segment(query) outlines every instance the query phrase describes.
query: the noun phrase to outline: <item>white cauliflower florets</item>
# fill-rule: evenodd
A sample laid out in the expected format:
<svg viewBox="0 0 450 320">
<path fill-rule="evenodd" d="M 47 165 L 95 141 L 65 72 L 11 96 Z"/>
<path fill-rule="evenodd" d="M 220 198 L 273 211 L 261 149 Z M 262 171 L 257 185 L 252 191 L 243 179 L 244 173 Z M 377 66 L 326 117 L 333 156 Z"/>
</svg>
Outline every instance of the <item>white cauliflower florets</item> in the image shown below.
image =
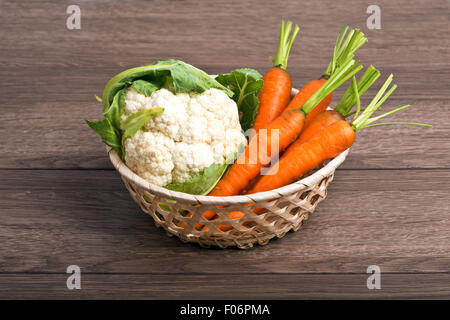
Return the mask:
<svg viewBox="0 0 450 320">
<path fill-rule="evenodd" d="M 171 182 L 172 178 L 171 174 L 174 167 L 172 154 L 175 144 L 173 140 L 161 133 L 156 131 L 154 132 L 150 131 L 146 132 L 139 130 L 134 137 L 125 140 L 124 145 L 126 151 L 125 158 L 127 165 L 140 176 L 149 181 L 158 185 L 165 185 Z"/>
<path fill-rule="evenodd" d="M 130 86 L 125 97 L 125 108 L 122 120 L 139 110 L 164 107 L 164 112 L 146 123 L 144 127 L 133 137 L 126 139 L 124 143 L 126 164 L 135 172 L 148 181 L 160 186 L 164 186 L 170 183 L 179 183 L 186 182 L 205 168 L 215 163 L 223 164 L 227 156 L 238 151 L 240 145 L 246 145 L 247 141 L 241 129 L 236 103 L 221 90 L 212 88 L 200 94 L 192 93 L 184 93 L 174 94 L 166 89 L 157 90 L 149 97 L 145 97 Z"/>
</svg>

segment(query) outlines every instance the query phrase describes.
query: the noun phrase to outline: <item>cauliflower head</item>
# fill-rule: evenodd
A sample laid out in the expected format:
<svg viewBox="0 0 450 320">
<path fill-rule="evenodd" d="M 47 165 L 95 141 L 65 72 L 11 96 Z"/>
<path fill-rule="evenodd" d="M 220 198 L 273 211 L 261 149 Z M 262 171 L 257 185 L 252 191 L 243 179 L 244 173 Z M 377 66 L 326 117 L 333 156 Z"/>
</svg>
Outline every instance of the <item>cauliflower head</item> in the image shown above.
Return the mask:
<svg viewBox="0 0 450 320">
<path fill-rule="evenodd" d="M 241 145 L 246 145 L 247 141 L 241 129 L 237 105 L 224 91 L 212 88 L 201 93 L 181 93 L 175 94 L 168 90 L 163 88 L 154 92 L 148 97 L 136 91 L 131 85 L 125 95 L 125 110 L 120 120 L 124 120 L 130 115 L 141 110 L 160 107 L 164 108 L 164 112 L 146 123 L 134 136 L 124 141 L 125 159 L 127 166 L 140 176 L 151 183 L 161 186 L 165 186 L 172 183 L 185 183 L 205 169 L 213 164 L 223 164 L 230 155 L 237 152 Z"/>
</svg>

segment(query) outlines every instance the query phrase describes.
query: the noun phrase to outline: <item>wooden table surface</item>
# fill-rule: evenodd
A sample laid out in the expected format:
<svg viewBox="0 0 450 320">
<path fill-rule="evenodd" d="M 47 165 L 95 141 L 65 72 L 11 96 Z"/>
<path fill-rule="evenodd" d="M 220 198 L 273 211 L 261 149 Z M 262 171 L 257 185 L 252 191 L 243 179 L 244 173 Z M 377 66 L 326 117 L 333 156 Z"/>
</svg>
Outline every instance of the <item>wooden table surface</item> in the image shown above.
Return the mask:
<svg viewBox="0 0 450 320">
<path fill-rule="evenodd" d="M 374 1 L 381 7 L 381 30 L 368 30 L 366 25 L 368 1 L 250 1 L 234 0 L 220 1 L 179 0 L 75 1 L 81 7 L 81 30 L 67 30 L 66 25 L 68 1 L 47 0 L 33 1 L 0 0 L 0 244 L 0 298 L 124 298 L 179 299 L 230 298 L 241 299 L 332 298 L 450 298 L 450 156 L 449 93 L 450 83 L 448 1 Z M 321 203 L 306 225 L 297 232 L 250 250 L 226 249 L 205 249 L 170 238 L 133 202 L 109 161 L 99 137 L 86 126 L 84 119 L 101 119 L 101 106 L 93 96 L 100 95 L 106 82 L 122 70 L 166 58 L 179 58 L 213 74 L 226 72 L 238 67 L 252 67 L 264 72 L 270 65 L 268 56 L 275 54 L 280 17 L 291 19 L 300 24 L 301 32 L 292 51 L 288 66 L 296 87 L 320 75 L 326 67 L 338 28 L 347 24 L 366 32 L 369 42 L 358 54 L 365 66 L 372 64 L 382 71 L 383 78 L 392 72 L 399 87 L 386 105 L 386 109 L 412 103 L 413 108 L 392 118 L 431 123 L 432 129 L 405 126 L 374 128 L 361 132 L 345 163 L 338 170 L 326 200 Z M 81 269 L 81 290 L 68 290 L 66 267 L 77 264 Z M 381 269 L 381 290 L 367 290 L 368 265 L 378 265 Z"/>
</svg>

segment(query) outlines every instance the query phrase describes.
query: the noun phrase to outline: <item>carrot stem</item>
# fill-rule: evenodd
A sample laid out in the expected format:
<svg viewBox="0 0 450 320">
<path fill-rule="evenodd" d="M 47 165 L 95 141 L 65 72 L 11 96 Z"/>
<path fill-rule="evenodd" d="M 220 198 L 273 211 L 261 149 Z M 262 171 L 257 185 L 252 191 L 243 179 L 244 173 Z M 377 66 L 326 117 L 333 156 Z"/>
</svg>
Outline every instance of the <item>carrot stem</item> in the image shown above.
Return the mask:
<svg viewBox="0 0 450 320">
<path fill-rule="evenodd" d="M 385 95 L 384 94 L 389 86 L 393 79 L 393 73 L 387 79 L 381 88 L 375 96 L 361 115 L 357 118 L 353 120 L 352 124 L 355 130 L 356 131 L 363 128 L 363 127 L 367 122 L 372 114 L 376 111 L 387 98 L 394 92 L 397 87 L 396 85 L 393 85 Z"/>
<path fill-rule="evenodd" d="M 293 43 L 300 29 L 299 29 L 298 25 L 295 25 L 294 29 L 291 36 L 292 27 L 293 23 L 290 21 L 286 22 L 282 19 L 280 29 L 279 44 L 276 57 L 271 59 L 273 62 L 274 67 L 278 67 L 284 70 L 286 70 L 287 67 L 289 54 Z"/>
<path fill-rule="evenodd" d="M 348 87 L 342 96 L 334 110 L 341 114 L 345 118 L 351 115 L 355 114 L 355 112 L 350 112 L 356 102 L 356 97 L 354 91 L 352 87 Z M 358 91 L 358 95 L 361 96 L 365 93 L 380 76 L 380 72 L 376 68 L 371 65 L 366 71 L 358 82 L 357 85 Z"/>
<path fill-rule="evenodd" d="M 406 109 L 412 106 L 410 105 L 406 105 L 404 106 L 403 106 L 388 112 L 384 114 L 380 115 L 379 116 L 370 118 L 366 123 L 365 127 L 370 124 L 378 120 L 388 116 L 399 111 Z"/>
<path fill-rule="evenodd" d="M 329 78 L 320 89 L 319 89 L 305 102 L 301 108 L 306 115 L 317 106 L 316 105 L 346 81 L 353 76 L 363 68 L 361 65 L 358 65 L 359 61 L 351 60 L 343 65 L 337 68 L 333 74 Z"/>
<path fill-rule="evenodd" d="M 356 100 L 357 110 L 356 108 L 356 113 L 354 119 L 357 118 L 358 115 L 361 109 L 360 98 L 360 97 L 357 86 L 356 79 L 353 75 L 352 80 L 352 86 Z"/>
<path fill-rule="evenodd" d="M 352 115 L 356 114 L 356 111 L 354 111 L 349 113 L 344 117 L 346 118 Z M 366 109 L 364 108 L 363 108 L 359 111 L 362 112 Z"/>
<path fill-rule="evenodd" d="M 370 125 L 365 126 L 364 128 L 374 127 L 376 126 L 393 125 L 413 125 L 427 127 L 432 127 L 432 125 L 422 123 L 408 122 L 389 122 L 385 123 L 378 123 Z"/>
<path fill-rule="evenodd" d="M 431 127 L 431 125 L 421 123 L 409 122 L 395 122 L 371 124 L 378 120 L 410 107 L 410 105 L 406 105 L 372 118 L 371 117 L 375 111 L 377 111 L 381 106 L 389 97 L 393 93 L 397 87 L 395 84 L 386 92 L 393 79 L 392 73 L 387 79 L 383 85 L 375 96 L 369 104 L 360 115 L 356 116 L 352 122 L 352 127 L 354 130 L 356 132 L 362 129 L 375 126 L 388 125 L 400 124 L 411 125 L 416 125 L 420 126 Z"/>
<path fill-rule="evenodd" d="M 349 27 L 347 26 L 343 28 L 342 27 L 337 37 L 334 48 L 332 58 L 325 72 L 324 71 L 323 77 L 327 78 L 331 76 L 338 68 L 354 58 L 354 54 L 367 40 L 362 32 L 358 29 L 352 29 L 349 33 L 345 39 Z"/>
<path fill-rule="evenodd" d="M 331 74 L 333 69 L 334 71 L 336 67 L 336 60 L 338 55 L 338 51 L 342 44 L 342 42 L 349 28 L 350 27 L 346 26 L 342 28 L 341 29 L 341 30 L 337 37 L 333 53 L 333 56 L 331 62 L 330 61 L 331 67 L 329 64 L 328 68 L 331 70 L 329 70 L 329 74 Z M 327 74 L 327 72 L 324 73 Z"/>
</svg>

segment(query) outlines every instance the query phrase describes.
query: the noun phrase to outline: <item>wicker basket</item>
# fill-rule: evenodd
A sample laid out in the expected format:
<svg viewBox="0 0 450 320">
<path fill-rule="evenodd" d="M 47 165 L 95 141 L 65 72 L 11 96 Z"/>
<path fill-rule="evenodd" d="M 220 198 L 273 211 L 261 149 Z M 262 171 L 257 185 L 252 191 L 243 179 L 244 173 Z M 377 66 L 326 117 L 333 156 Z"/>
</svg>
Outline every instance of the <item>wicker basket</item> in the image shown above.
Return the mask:
<svg viewBox="0 0 450 320">
<path fill-rule="evenodd" d="M 152 216 L 157 226 L 165 229 L 168 235 L 176 235 L 184 242 L 195 242 L 206 248 L 214 245 L 224 248 L 228 246 L 236 246 L 242 249 L 251 248 L 256 243 L 263 245 L 267 244 L 269 240 L 275 237 L 281 238 L 290 230 L 296 231 L 314 210 L 318 203 L 326 197 L 328 184 L 332 181 L 335 170 L 345 159 L 349 151 L 345 151 L 318 170 L 306 177 L 292 184 L 270 191 L 246 195 L 223 197 L 198 196 L 169 190 L 152 184 L 138 176 L 125 165 L 116 152 L 108 147 L 107 149 L 112 163 L 121 176 L 132 197 L 140 206 L 144 212 Z M 217 213 L 218 218 L 213 220 L 207 220 L 201 216 L 207 209 Z M 237 210 L 242 211 L 245 215 L 239 219 L 231 219 L 227 213 Z M 224 224 L 233 226 L 232 230 L 225 232 L 221 231 L 217 227 Z M 198 223 L 209 227 L 207 231 L 198 230 L 194 227 Z M 258 215 L 252 212 L 256 208 L 266 208 L 265 213 Z M 292 95 L 296 94 L 299 90 L 293 89 Z M 255 204 L 249 207 L 244 204 Z"/>
</svg>

